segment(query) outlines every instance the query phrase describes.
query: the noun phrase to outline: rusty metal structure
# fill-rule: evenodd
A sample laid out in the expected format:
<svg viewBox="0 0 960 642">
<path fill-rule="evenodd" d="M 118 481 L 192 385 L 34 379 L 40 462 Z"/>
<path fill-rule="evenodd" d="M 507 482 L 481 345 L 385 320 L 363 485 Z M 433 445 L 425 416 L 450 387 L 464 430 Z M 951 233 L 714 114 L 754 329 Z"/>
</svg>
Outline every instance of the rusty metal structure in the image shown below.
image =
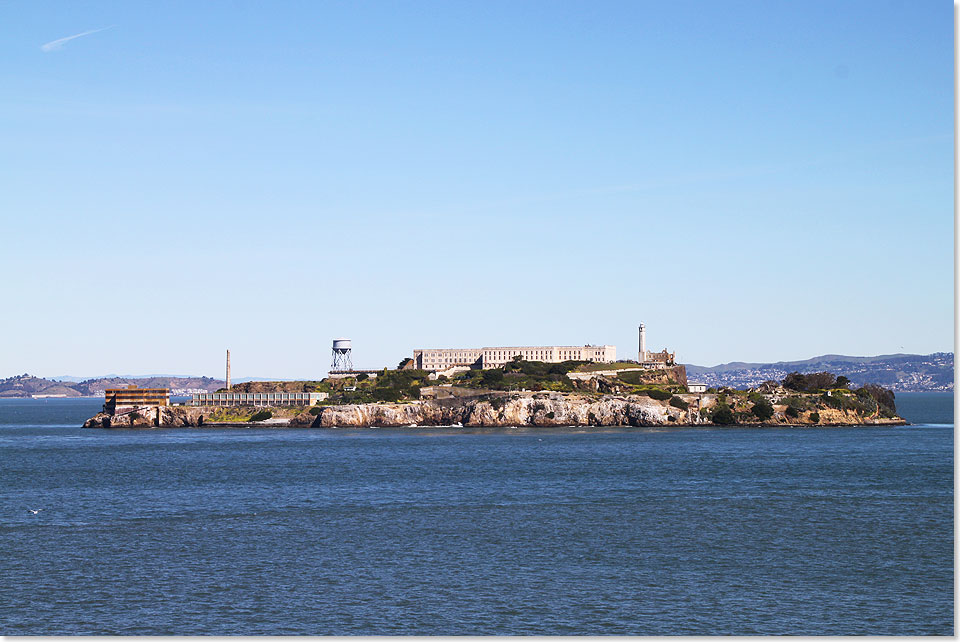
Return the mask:
<svg viewBox="0 0 960 642">
<path fill-rule="evenodd" d="M 128 388 L 112 389 L 105 389 L 105 396 L 104 411 L 115 414 L 117 408 L 128 407 L 157 406 L 169 406 L 169 388 L 138 388 L 132 384 Z"/>
</svg>

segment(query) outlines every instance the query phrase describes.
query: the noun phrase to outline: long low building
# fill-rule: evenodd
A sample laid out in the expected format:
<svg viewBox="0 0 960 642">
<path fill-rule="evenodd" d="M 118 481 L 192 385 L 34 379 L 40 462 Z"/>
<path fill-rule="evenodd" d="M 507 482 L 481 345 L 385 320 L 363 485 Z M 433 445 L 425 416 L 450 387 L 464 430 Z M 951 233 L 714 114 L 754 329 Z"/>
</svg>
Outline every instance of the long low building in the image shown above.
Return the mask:
<svg viewBox="0 0 960 642">
<path fill-rule="evenodd" d="M 244 405 L 261 406 L 276 406 L 299 405 L 310 406 L 328 398 L 329 394 L 324 392 L 276 393 L 249 393 L 220 392 L 216 393 L 202 393 L 193 395 L 190 405 L 199 406 L 240 406 Z"/>
<path fill-rule="evenodd" d="M 429 349 L 419 349 L 414 351 L 412 368 L 435 371 L 444 370 L 454 367 L 470 367 L 487 369 L 500 367 L 518 357 L 527 361 L 538 361 L 550 363 L 559 363 L 565 361 L 582 361 L 608 363 L 616 361 L 616 347 L 612 345 L 585 345 L 581 346 L 533 346 L 469 348 Z"/>
</svg>

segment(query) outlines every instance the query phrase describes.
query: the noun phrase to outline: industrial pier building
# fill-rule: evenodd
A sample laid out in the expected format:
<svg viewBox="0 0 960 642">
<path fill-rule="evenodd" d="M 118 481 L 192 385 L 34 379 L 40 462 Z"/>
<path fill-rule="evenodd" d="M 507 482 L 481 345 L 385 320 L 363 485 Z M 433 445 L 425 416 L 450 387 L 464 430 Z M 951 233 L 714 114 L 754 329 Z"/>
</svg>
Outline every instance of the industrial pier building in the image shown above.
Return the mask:
<svg viewBox="0 0 960 642">
<path fill-rule="evenodd" d="M 117 412 L 117 408 L 130 408 L 148 406 L 169 406 L 169 388 L 139 388 L 131 383 L 128 388 L 110 389 L 105 389 L 105 397 L 104 410 L 112 414 Z"/>
<path fill-rule="evenodd" d="M 195 406 L 239 406 L 243 405 L 260 406 L 279 406 L 298 405 L 311 406 L 328 397 L 328 393 L 319 392 L 245 393 L 225 392 L 203 393 L 193 395 L 190 405 Z"/>
<path fill-rule="evenodd" d="M 582 346 L 536 346 L 468 348 L 434 349 L 419 349 L 414 351 L 412 368 L 435 371 L 446 370 L 453 367 L 470 367 L 486 369 L 501 367 L 518 356 L 527 361 L 538 361 L 550 363 L 559 363 L 565 361 L 583 361 L 608 363 L 616 361 L 616 347 L 612 345 L 586 345 Z"/>
</svg>

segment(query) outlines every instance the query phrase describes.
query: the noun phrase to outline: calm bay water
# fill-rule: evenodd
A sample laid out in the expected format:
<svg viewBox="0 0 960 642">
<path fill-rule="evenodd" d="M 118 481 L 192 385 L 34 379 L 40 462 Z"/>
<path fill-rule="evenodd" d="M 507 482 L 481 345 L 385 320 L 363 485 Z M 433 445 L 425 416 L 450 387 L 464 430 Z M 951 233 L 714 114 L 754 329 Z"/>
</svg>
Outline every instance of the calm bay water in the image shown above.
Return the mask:
<svg viewBox="0 0 960 642">
<path fill-rule="evenodd" d="M 373 634 L 428 633 L 667 634 L 953 634 L 953 395 L 898 395 L 897 405 L 913 426 L 888 428 L 602 430 L 598 431 L 515 430 L 480 433 L 449 429 L 389 431 L 194 429 L 127 431 L 82 430 L 77 426 L 100 407 L 100 400 L 0 400 L 0 634 Z"/>
</svg>

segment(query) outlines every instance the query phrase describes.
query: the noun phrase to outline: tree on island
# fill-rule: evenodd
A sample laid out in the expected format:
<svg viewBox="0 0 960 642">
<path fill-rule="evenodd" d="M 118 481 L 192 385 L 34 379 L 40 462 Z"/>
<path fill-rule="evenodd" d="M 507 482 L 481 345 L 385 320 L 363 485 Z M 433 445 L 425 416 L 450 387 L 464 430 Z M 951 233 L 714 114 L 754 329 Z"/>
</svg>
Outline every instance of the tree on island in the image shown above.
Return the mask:
<svg viewBox="0 0 960 642">
<path fill-rule="evenodd" d="M 762 421 L 770 420 L 774 413 L 774 409 L 771 403 L 766 398 L 762 398 L 755 402 L 752 408 L 752 412 L 756 417 Z"/>
<path fill-rule="evenodd" d="M 896 412 L 895 393 L 888 389 L 872 384 L 867 384 L 856 391 L 857 396 L 862 397 L 870 397 L 877 403 L 879 414 L 884 417 L 896 417 Z"/>
<path fill-rule="evenodd" d="M 818 390 L 826 390 L 842 386 L 838 386 L 838 379 L 831 373 L 827 372 L 823 372 L 804 374 L 797 372 L 792 372 L 786 376 L 782 382 L 783 387 L 792 390 L 804 392 L 812 392 Z M 850 380 L 843 377 L 847 384 Z"/>
<path fill-rule="evenodd" d="M 736 418 L 731 409 L 726 403 L 717 406 L 712 415 L 712 422 L 719 425 L 732 425 L 736 423 Z"/>
</svg>

